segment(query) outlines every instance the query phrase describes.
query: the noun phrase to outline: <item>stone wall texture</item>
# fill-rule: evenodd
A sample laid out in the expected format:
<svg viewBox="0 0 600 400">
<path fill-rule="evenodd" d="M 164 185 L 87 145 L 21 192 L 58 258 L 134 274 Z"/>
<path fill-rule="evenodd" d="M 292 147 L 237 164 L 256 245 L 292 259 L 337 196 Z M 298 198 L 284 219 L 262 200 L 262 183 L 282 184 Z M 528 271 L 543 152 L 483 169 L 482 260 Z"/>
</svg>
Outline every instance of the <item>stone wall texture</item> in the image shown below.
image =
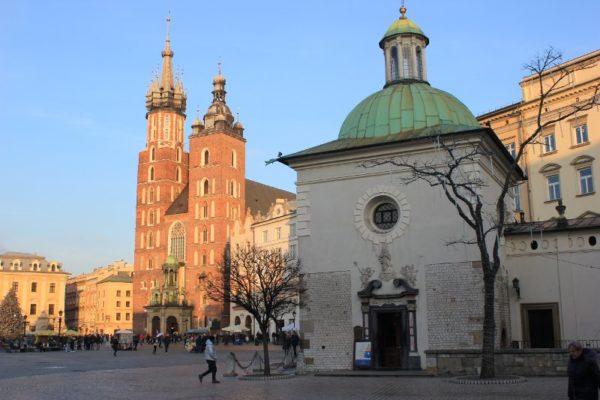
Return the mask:
<svg viewBox="0 0 600 400">
<path fill-rule="evenodd" d="M 568 352 L 564 349 L 530 349 L 526 350 L 512 349 L 496 350 L 495 362 L 496 373 L 527 376 L 565 376 L 567 372 Z M 427 371 L 435 375 L 454 375 L 477 374 L 481 364 L 481 352 L 474 350 L 459 351 L 454 349 L 444 351 L 426 351 L 427 365 Z"/>
<path fill-rule="evenodd" d="M 427 325 L 428 331 L 429 350 L 454 349 L 479 349 L 482 344 L 483 311 L 483 273 L 479 262 L 463 262 L 459 263 L 443 263 L 426 266 Z M 500 270 L 497 277 L 496 292 L 496 324 L 497 330 L 496 339 L 497 345 L 510 343 L 510 323 L 506 280 Z"/>
<path fill-rule="evenodd" d="M 302 298 L 305 303 L 301 313 L 302 319 L 299 324 L 302 328 L 305 366 L 307 371 L 346 369 L 352 369 L 353 347 L 351 276 L 349 271 L 344 272 L 312 273 L 305 275 L 304 280 L 306 291 Z"/>
</svg>

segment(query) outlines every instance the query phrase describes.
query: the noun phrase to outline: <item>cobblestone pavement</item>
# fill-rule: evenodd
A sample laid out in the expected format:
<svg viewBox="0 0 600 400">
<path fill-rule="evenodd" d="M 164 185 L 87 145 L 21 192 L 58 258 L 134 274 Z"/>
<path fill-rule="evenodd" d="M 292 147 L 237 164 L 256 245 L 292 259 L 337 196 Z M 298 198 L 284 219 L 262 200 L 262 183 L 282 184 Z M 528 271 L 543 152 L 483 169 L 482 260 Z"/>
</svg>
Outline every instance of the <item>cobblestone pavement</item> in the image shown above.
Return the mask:
<svg viewBox="0 0 600 400">
<path fill-rule="evenodd" d="M 549 400 L 566 398 L 566 378 L 528 378 L 525 383 L 510 385 L 457 385 L 443 378 L 419 378 L 332 377 L 298 376 L 288 379 L 251 381 L 222 377 L 223 362 L 229 351 L 234 351 L 242 363 L 251 359 L 256 348 L 252 346 L 218 346 L 220 358 L 218 378 L 221 384 L 211 384 L 209 378 L 201 385 L 196 376 L 207 368 L 202 355 L 183 352 L 180 345 L 169 348 L 169 353 L 160 352 L 153 356 L 150 347 L 137 352 L 121 352 L 116 358 L 108 348 L 96 352 L 0 354 L 0 399 L 89 400 L 125 399 L 140 400 L 167 399 L 266 400 L 285 399 L 352 400 L 433 399 L 437 400 L 450 399 L 532 399 Z M 272 359 L 279 362 L 282 357 L 281 351 L 274 351 Z"/>
</svg>

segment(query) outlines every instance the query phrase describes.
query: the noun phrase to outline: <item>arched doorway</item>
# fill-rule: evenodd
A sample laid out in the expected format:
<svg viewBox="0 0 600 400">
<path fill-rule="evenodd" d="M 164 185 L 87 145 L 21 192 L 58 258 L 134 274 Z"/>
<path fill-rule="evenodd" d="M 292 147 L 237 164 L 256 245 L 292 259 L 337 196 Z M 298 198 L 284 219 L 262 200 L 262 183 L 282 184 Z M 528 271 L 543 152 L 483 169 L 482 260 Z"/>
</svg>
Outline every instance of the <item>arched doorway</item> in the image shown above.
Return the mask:
<svg viewBox="0 0 600 400">
<path fill-rule="evenodd" d="M 152 318 L 151 325 L 151 334 L 154 336 L 161 331 L 160 326 L 160 317 L 156 316 Z"/>
<path fill-rule="evenodd" d="M 176 332 L 179 332 L 179 328 L 177 320 L 177 318 L 173 316 L 169 316 L 166 321 L 166 323 L 167 331 L 169 335 L 173 335 L 175 331 Z"/>
</svg>

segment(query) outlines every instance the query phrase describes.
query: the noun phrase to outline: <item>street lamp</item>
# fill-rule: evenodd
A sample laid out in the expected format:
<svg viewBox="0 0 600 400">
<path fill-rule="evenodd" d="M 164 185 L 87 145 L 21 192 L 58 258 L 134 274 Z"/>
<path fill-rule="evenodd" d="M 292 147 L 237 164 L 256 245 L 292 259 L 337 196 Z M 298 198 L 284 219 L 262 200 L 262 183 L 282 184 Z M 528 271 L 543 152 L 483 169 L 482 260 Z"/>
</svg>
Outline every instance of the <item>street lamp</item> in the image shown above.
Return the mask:
<svg viewBox="0 0 600 400">
<path fill-rule="evenodd" d="M 26 334 L 27 319 L 27 315 L 23 315 L 23 335 L 25 338 Z"/>
<path fill-rule="evenodd" d="M 296 328 L 296 323 L 295 325 L 296 317 L 296 311 L 294 310 L 292 314 L 293 315 L 293 319 L 294 329 Z"/>
<path fill-rule="evenodd" d="M 61 334 L 61 330 L 62 318 L 63 312 L 62 310 L 58 312 L 59 316 L 58 332 L 58 336 L 62 335 Z"/>
</svg>

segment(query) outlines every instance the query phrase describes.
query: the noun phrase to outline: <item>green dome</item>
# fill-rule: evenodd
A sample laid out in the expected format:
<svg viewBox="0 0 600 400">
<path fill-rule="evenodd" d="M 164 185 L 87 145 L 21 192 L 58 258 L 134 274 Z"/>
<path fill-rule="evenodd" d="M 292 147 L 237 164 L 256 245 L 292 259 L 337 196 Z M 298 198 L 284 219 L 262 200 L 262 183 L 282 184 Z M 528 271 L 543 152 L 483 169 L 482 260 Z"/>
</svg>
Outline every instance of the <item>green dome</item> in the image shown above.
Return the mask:
<svg viewBox="0 0 600 400">
<path fill-rule="evenodd" d="M 346 118 L 340 130 L 338 139 L 357 139 L 381 137 L 392 135 L 401 135 L 408 139 L 416 137 L 450 133 L 480 128 L 480 125 L 467 107 L 451 94 L 434 88 L 424 82 L 405 81 L 388 86 L 366 98 L 355 107 Z"/>
<path fill-rule="evenodd" d="M 409 19 L 405 18 L 399 18 L 393 22 L 385 33 L 381 41 L 385 40 L 386 38 L 394 36 L 400 34 L 408 34 L 406 33 L 422 35 L 425 38 L 427 43 L 429 43 L 429 39 L 425 35 L 421 29 L 416 23 Z"/>
</svg>

